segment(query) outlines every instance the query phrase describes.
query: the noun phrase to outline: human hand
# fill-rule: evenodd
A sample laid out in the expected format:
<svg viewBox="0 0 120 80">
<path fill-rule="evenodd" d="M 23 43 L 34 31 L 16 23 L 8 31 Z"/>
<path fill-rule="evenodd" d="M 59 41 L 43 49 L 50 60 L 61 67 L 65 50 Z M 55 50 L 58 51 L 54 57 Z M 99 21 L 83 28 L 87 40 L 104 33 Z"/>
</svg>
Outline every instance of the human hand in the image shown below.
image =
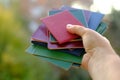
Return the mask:
<svg viewBox="0 0 120 80">
<path fill-rule="evenodd" d="M 111 66 L 114 64 L 112 63 L 116 61 L 116 59 L 119 60 L 118 62 L 120 63 L 120 59 L 119 58 L 117 54 L 116 56 L 116 54 L 112 48 L 109 41 L 104 37 L 95 31 L 92 30 L 78 25 L 69 25 L 71 24 L 67 25 L 67 28 L 68 32 L 73 33 L 71 34 L 76 34 L 82 37 L 83 43 L 86 53 L 83 57 L 82 64 L 83 67 L 88 70 L 92 78 L 96 80 L 96 79 L 99 80 L 112 80 L 112 78 L 109 79 L 107 78 L 104 79 L 103 76 L 104 78 L 106 74 L 107 73 L 103 71 L 106 71 L 108 69 L 109 71 L 109 66 Z M 110 73 L 112 74 L 112 73 L 114 70 Z"/>
</svg>

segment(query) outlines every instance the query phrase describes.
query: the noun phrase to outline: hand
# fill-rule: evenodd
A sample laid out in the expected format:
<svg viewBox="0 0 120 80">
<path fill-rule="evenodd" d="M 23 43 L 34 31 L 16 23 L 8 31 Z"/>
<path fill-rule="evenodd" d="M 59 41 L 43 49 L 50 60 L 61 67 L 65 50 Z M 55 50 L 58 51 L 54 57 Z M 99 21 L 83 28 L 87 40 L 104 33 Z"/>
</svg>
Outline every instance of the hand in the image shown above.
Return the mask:
<svg viewBox="0 0 120 80">
<path fill-rule="evenodd" d="M 114 73 L 116 73 L 113 71 L 115 71 L 114 69 L 110 70 L 112 66 L 113 67 L 119 66 L 118 70 L 120 74 L 120 61 L 120 60 L 119 56 L 115 53 L 111 46 L 109 41 L 104 37 L 95 31 L 92 30 L 84 27 L 82 26 L 77 25 L 73 25 L 69 24 L 68 26 L 67 24 L 67 28 L 68 32 L 73 33 L 71 34 L 76 34 L 82 37 L 84 47 L 86 51 L 86 53 L 83 57 L 82 64 L 83 67 L 88 70 L 92 78 L 96 80 L 115 80 L 116 76 L 111 78 L 111 77 L 108 78 L 108 76 L 110 76 Z M 117 78 L 120 75 L 116 74 L 117 75 L 118 75 Z M 114 66 L 115 65 L 117 66 Z M 109 71 L 106 71 L 107 70 Z"/>
</svg>

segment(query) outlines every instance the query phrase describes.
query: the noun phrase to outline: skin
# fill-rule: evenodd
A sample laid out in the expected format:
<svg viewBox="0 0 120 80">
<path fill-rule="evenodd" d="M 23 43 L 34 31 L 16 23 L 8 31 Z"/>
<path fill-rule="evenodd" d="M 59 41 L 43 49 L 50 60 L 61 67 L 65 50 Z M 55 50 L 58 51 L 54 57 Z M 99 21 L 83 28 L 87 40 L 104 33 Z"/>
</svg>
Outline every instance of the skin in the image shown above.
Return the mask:
<svg viewBox="0 0 120 80">
<path fill-rule="evenodd" d="M 82 63 L 82 67 L 86 69 L 89 73 L 93 80 L 120 80 L 120 59 L 118 55 L 116 54 L 111 45 L 109 41 L 104 37 L 95 31 L 92 30 L 84 27 L 83 26 L 75 25 L 68 24 L 67 27 L 68 32 L 73 33 L 71 34 L 76 34 L 82 37 L 84 47 L 86 51 L 86 53 L 83 57 Z"/>
</svg>

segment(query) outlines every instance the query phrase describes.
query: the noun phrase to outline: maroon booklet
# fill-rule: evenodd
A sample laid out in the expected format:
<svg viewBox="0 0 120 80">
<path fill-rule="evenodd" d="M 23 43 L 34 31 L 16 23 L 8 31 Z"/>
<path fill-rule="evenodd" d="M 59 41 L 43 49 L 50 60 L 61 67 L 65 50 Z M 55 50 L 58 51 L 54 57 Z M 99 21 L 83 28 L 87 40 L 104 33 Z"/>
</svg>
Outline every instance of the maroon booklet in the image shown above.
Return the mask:
<svg viewBox="0 0 120 80">
<path fill-rule="evenodd" d="M 80 48 L 78 49 L 83 48 L 83 44 L 82 41 L 70 42 L 62 44 L 52 43 L 49 41 L 48 42 L 48 49 L 75 49 Z"/>
<path fill-rule="evenodd" d="M 50 33 L 48 31 L 48 37 L 47 35 L 48 39 L 48 49 L 72 49 L 79 48 L 83 48 L 83 44 L 81 39 L 81 41 L 70 42 L 68 42 L 61 44 L 55 43 L 51 43 L 50 38 L 49 40 L 50 34 L 49 36 Z"/>
<path fill-rule="evenodd" d="M 41 24 L 38 28 L 33 34 L 32 37 L 32 41 L 45 42 L 45 44 L 48 40 L 48 36 L 47 38 L 48 34 L 48 31 L 44 24 Z"/>
<path fill-rule="evenodd" d="M 58 42 L 60 44 L 64 43 L 79 37 L 80 36 L 78 36 L 74 34 L 69 33 L 66 28 L 66 25 L 69 24 L 79 25 L 83 26 L 81 22 L 80 22 L 68 11 L 65 11 L 58 13 L 54 15 L 49 16 L 42 19 L 41 20 L 46 26 L 48 29 Z"/>
</svg>

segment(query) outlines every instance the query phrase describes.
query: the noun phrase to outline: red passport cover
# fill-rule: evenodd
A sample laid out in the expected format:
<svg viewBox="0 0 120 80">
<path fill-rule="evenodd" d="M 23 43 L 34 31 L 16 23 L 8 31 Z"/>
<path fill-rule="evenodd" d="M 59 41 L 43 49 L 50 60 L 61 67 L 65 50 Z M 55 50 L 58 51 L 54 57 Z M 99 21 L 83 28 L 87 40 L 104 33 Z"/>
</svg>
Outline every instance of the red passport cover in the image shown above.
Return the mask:
<svg viewBox="0 0 120 80">
<path fill-rule="evenodd" d="M 49 16 L 42 19 L 41 20 L 46 26 L 48 29 L 52 34 L 58 42 L 60 44 L 64 43 L 79 37 L 79 36 L 72 34 L 67 31 L 66 26 L 68 24 L 80 25 L 83 26 L 82 23 L 81 23 L 75 18 L 74 17 L 69 11 L 64 11 L 59 13 L 58 13 L 54 15 Z"/>
</svg>

